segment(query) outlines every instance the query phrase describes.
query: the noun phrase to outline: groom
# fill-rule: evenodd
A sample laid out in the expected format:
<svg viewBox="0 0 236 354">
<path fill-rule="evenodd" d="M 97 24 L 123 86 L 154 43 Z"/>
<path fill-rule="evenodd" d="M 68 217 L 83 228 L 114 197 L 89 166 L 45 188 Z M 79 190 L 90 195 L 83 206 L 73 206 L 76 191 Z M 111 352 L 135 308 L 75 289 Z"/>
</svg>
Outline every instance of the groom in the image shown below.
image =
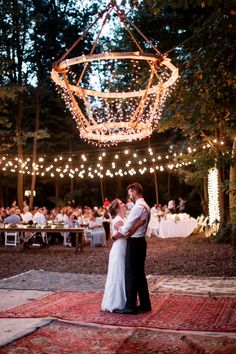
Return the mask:
<svg viewBox="0 0 236 354">
<path fill-rule="evenodd" d="M 145 235 L 150 216 L 150 209 L 149 207 L 143 198 L 143 187 L 138 183 L 133 183 L 127 187 L 129 197 L 135 204 L 130 213 L 124 225 L 119 230 L 119 231 L 115 237 L 117 239 L 126 236 L 137 220 L 144 220 L 144 224 L 140 226 L 137 230 L 131 237 L 127 239 L 127 244 L 125 264 L 125 277 L 126 295 L 127 299 L 125 307 L 126 308 L 114 310 L 115 313 L 124 314 L 134 314 L 151 311 L 151 306 L 147 282 L 145 274 L 145 264 L 147 244 L 146 245 Z M 138 295 L 140 305 L 137 307 L 137 297 Z"/>
</svg>

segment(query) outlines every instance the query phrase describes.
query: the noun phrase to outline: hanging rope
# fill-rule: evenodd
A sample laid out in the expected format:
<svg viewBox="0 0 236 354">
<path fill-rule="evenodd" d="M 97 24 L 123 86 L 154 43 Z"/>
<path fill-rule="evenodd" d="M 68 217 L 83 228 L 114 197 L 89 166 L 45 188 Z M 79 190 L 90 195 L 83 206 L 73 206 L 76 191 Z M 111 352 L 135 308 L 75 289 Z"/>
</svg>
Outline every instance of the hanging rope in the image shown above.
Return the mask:
<svg viewBox="0 0 236 354">
<path fill-rule="evenodd" d="M 77 40 L 67 51 L 66 53 L 62 55 L 62 56 L 57 62 L 58 64 L 64 60 L 68 55 L 78 44 L 87 34 L 93 26 L 97 23 L 99 19 L 103 17 L 104 13 L 106 13 L 112 5 L 111 6 L 111 2 L 100 14 L 99 13 L 97 18 L 87 29 Z"/>
</svg>

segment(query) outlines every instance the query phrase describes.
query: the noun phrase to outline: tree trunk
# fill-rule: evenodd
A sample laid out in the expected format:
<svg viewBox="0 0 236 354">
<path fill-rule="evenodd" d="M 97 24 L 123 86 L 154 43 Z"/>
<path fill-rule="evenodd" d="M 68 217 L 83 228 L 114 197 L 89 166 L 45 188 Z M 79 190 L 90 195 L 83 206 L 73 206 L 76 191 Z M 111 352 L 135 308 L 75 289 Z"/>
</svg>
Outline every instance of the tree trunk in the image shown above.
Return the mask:
<svg viewBox="0 0 236 354">
<path fill-rule="evenodd" d="M 102 206 L 104 203 L 104 195 L 103 184 L 103 180 L 104 179 L 100 178 L 100 184 L 101 192 Z"/>
<path fill-rule="evenodd" d="M 153 174 L 154 178 L 155 190 L 155 198 L 156 204 L 159 204 L 159 198 L 158 191 L 158 187 L 157 178 L 156 171 L 154 168 L 154 172 Z"/>
<path fill-rule="evenodd" d="M 56 178 L 55 180 L 55 198 L 56 206 L 58 207 L 60 203 L 60 187 L 59 182 Z"/>
<path fill-rule="evenodd" d="M 34 170 L 35 164 L 36 166 L 37 156 L 37 136 L 39 128 L 40 114 L 40 104 L 39 99 L 40 93 L 37 89 L 36 93 L 35 102 L 35 113 L 36 111 L 35 118 L 36 118 L 35 125 L 35 133 L 33 143 L 33 144 L 32 165 L 34 174 L 32 175 L 31 180 L 31 193 L 29 199 L 29 208 L 32 209 L 33 207 L 34 194 L 36 183 L 36 170 Z"/>
<path fill-rule="evenodd" d="M 234 138 L 232 150 L 232 163 L 230 167 L 229 186 L 229 202 L 230 216 L 230 220 L 232 228 L 231 234 L 231 238 L 233 249 L 236 250 L 236 136 L 235 134 Z"/>
<path fill-rule="evenodd" d="M 3 191 L 3 187 L 4 186 L 0 185 L 0 206 L 4 207 L 4 201 L 3 194 L 4 196 Z M 1 172 L 0 175 L 1 180 L 3 176 Z"/>
<path fill-rule="evenodd" d="M 169 199 L 170 197 L 170 192 L 171 194 L 170 185 L 171 177 L 171 173 L 172 172 L 168 171 L 168 183 L 167 184 L 168 188 L 167 192 Z"/>
<path fill-rule="evenodd" d="M 120 198 L 121 196 L 121 177 L 119 176 L 117 176 L 116 181 L 116 198 Z"/>
<path fill-rule="evenodd" d="M 21 162 L 19 161 L 23 161 L 23 153 L 22 138 L 21 133 L 22 133 L 21 129 L 23 114 L 23 92 L 20 91 L 18 94 L 18 109 L 16 117 L 16 140 L 17 144 L 18 164 L 20 168 Z M 17 184 L 17 193 L 18 205 L 22 210 L 23 206 L 23 173 L 21 173 L 18 169 Z"/>
<path fill-rule="evenodd" d="M 15 81 L 18 85 L 19 89 L 17 96 L 18 100 L 17 101 L 16 126 L 16 138 L 18 158 L 19 171 L 21 165 L 21 161 L 23 162 L 22 132 L 21 130 L 22 126 L 23 112 L 23 98 L 22 83 L 23 85 L 22 75 L 23 55 L 24 49 L 23 45 L 26 34 L 26 31 L 22 29 L 19 19 L 20 8 L 18 0 L 12 0 L 12 19 L 13 25 L 12 30 L 13 42 L 12 53 L 14 53 L 13 61 L 15 69 Z M 18 205 L 22 210 L 23 204 L 23 173 L 18 172 L 17 185 L 17 193 Z"/>
</svg>

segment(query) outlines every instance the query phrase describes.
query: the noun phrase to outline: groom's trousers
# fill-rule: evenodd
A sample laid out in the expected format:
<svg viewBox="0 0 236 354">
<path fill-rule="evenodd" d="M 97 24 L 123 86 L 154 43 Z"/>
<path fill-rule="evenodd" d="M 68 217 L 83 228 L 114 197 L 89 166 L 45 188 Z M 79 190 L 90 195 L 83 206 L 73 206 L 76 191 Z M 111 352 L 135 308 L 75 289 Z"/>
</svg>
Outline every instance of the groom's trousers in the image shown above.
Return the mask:
<svg viewBox="0 0 236 354">
<path fill-rule="evenodd" d="M 127 299 L 125 308 L 135 310 L 137 306 L 137 295 L 139 298 L 140 307 L 144 309 L 151 309 L 150 297 L 149 296 L 147 281 L 145 274 L 145 264 L 147 245 L 145 237 L 135 238 L 130 237 L 127 241 L 127 245 L 125 263 L 125 277 L 126 293 Z"/>
</svg>

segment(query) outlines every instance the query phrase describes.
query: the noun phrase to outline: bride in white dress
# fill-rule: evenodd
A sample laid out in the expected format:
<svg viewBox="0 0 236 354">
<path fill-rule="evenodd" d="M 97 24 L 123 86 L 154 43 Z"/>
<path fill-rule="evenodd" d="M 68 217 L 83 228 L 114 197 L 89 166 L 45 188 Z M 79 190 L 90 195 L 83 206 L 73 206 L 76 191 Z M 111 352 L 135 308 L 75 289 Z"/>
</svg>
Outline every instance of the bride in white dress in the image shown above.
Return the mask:
<svg viewBox="0 0 236 354">
<path fill-rule="evenodd" d="M 106 282 L 101 308 L 102 311 L 107 311 L 112 312 L 116 309 L 121 309 L 125 307 L 126 300 L 125 283 L 125 262 L 126 246 L 127 242 L 126 238 L 130 237 L 142 224 L 142 221 L 137 221 L 132 229 L 126 237 L 117 239 L 113 244 L 109 255 L 108 272 Z M 119 228 L 124 224 L 124 220 L 126 212 L 126 207 L 124 203 L 118 199 L 113 200 L 109 207 L 109 211 L 113 219 L 111 225 L 111 233 L 113 237 L 117 233 Z"/>
</svg>

